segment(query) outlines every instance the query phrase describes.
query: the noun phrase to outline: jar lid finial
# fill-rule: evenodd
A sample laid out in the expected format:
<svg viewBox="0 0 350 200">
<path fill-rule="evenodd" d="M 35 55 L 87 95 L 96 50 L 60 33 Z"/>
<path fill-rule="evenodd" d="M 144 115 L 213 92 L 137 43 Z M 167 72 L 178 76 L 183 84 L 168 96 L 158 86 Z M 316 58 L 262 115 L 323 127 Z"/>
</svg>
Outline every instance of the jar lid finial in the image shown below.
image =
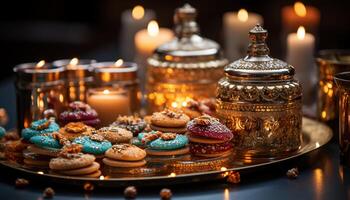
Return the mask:
<svg viewBox="0 0 350 200">
<path fill-rule="evenodd" d="M 263 27 L 259 24 L 257 24 L 254 28 L 249 31 L 250 45 L 249 43 L 247 54 L 248 52 L 248 57 L 259 57 L 268 56 L 269 54 L 269 49 L 266 43 L 266 39 L 268 35 L 268 34 L 267 30 L 263 29 Z"/>
<path fill-rule="evenodd" d="M 174 16 L 175 30 L 176 35 L 180 38 L 184 37 L 188 37 L 194 34 L 198 34 L 199 33 L 199 29 L 198 25 L 196 21 L 197 13 L 196 9 L 189 4 L 185 4 L 183 7 L 177 8 Z"/>
</svg>

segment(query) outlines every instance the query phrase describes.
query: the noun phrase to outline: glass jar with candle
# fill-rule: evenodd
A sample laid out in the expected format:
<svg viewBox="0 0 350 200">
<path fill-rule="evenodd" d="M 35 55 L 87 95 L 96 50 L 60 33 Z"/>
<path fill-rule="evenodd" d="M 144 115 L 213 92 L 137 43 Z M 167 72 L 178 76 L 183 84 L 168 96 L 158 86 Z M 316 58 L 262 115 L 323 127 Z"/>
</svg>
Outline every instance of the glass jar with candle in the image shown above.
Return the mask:
<svg viewBox="0 0 350 200">
<path fill-rule="evenodd" d="M 290 65 L 280 60 L 269 57 L 269 50 L 265 42 L 267 35 L 267 31 L 263 29 L 260 25 L 256 25 L 249 33 L 251 42 L 248 48 L 248 55 L 244 58 L 238 60 L 228 65 L 225 69 L 226 76 L 219 81 L 217 100 L 217 115 L 221 121 L 227 125 L 237 135 L 234 139 L 234 143 L 237 154 L 246 157 L 258 156 L 267 157 L 271 157 L 280 156 L 296 150 L 300 147 L 302 140 L 302 134 L 301 130 L 302 122 L 302 105 L 301 101 L 302 93 L 301 87 L 298 82 L 294 79 L 294 68 Z"/>
<path fill-rule="evenodd" d="M 157 48 L 152 56 L 148 59 L 147 80 L 148 78 L 146 87 L 148 104 L 148 112 L 152 112 L 161 110 L 165 107 L 177 107 L 182 105 L 187 99 L 192 98 L 200 99 L 207 98 L 211 98 L 215 97 L 217 82 L 223 75 L 223 67 L 229 62 L 223 56 L 221 49 L 217 43 L 208 39 L 204 38 L 199 35 L 199 28 L 195 20 L 197 14 L 196 9 L 187 4 L 176 10 L 174 19 L 175 25 L 176 38 L 170 42 L 164 44 Z"/>
<path fill-rule="evenodd" d="M 15 83 L 16 89 L 17 113 L 17 124 L 18 130 L 28 127 L 32 121 L 42 118 L 43 112 L 47 109 L 54 109 L 58 114 L 63 110 L 66 103 L 64 74 L 65 68 L 58 66 L 53 66 L 42 61 L 38 63 L 26 63 L 15 66 L 14 71 L 16 74 L 16 79 Z"/>
<path fill-rule="evenodd" d="M 116 117 L 119 115 L 127 115 L 139 113 L 140 111 L 141 93 L 139 87 L 139 81 L 137 78 L 137 72 L 138 66 L 134 63 L 128 62 L 124 62 L 120 59 L 115 62 L 106 62 L 96 63 L 92 65 L 92 69 L 94 78 L 94 87 L 88 90 L 87 103 L 96 110 L 101 120 L 102 127 L 108 125 L 115 121 Z"/>
<path fill-rule="evenodd" d="M 61 66 L 65 68 L 66 78 L 66 87 L 67 91 L 66 95 L 67 99 L 68 102 L 79 101 L 86 102 L 86 94 L 87 90 L 91 85 L 93 81 L 93 79 L 90 68 L 91 64 L 96 63 L 96 60 L 82 59 L 81 59 L 74 58 L 70 60 L 68 59 L 57 60 L 52 63 L 55 66 Z"/>
</svg>

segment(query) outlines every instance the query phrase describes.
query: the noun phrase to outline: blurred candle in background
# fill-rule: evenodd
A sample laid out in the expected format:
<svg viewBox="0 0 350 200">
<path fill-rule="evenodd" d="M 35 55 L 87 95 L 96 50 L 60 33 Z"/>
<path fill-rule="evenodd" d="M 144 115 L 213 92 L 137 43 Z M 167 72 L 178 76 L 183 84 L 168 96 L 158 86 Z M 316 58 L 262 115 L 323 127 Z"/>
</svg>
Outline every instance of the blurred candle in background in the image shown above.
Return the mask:
<svg viewBox="0 0 350 200">
<path fill-rule="evenodd" d="M 127 60 L 133 60 L 135 54 L 134 37 L 137 31 L 146 28 L 149 21 L 153 20 L 156 16 L 154 11 L 149 9 L 144 9 L 142 6 L 138 5 L 131 10 L 126 10 L 122 13 L 121 18 L 121 24 L 120 45 L 121 57 L 122 57 Z"/>
<path fill-rule="evenodd" d="M 136 33 L 135 38 L 134 40 L 137 52 L 136 59 L 136 63 L 138 64 L 139 68 L 139 73 L 138 75 L 141 82 L 141 86 L 144 87 L 145 83 L 146 69 L 146 61 L 148 57 L 152 55 L 153 51 L 160 45 L 170 41 L 174 38 L 174 34 L 172 30 L 171 29 L 163 28 L 159 28 L 158 24 L 157 22 L 153 20 L 153 21 L 149 22 L 147 28 L 147 29 L 140 30 L 140 31 Z M 144 88 L 141 89 L 144 91 Z"/>
<path fill-rule="evenodd" d="M 302 86 L 303 90 L 303 102 L 305 106 L 312 103 L 314 98 L 313 91 L 317 81 L 316 70 L 314 62 L 314 53 L 315 39 L 313 35 L 309 33 L 306 33 L 304 26 L 300 26 L 297 31 L 297 33 L 289 33 L 287 40 L 287 62 L 294 66 L 296 71 L 296 77 L 300 82 Z"/>
<path fill-rule="evenodd" d="M 263 24 L 263 19 L 261 15 L 254 13 L 248 12 L 244 9 L 241 9 L 237 12 L 229 12 L 224 14 L 223 19 L 224 37 L 226 57 L 231 61 L 244 57 L 246 55 L 246 51 L 249 43 L 248 33 L 250 29 L 251 29 L 257 24 Z"/>
<path fill-rule="evenodd" d="M 286 6 L 282 8 L 282 33 L 281 31 L 282 37 L 282 49 L 285 49 L 286 45 L 286 39 L 288 34 L 294 32 L 298 29 L 299 26 L 303 26 L 308 32 L 312 34 L 317 38 L 317 34 L 320 21 L 320 13 L 318 9 L 312 6 L 306 6 L 301 2 L 295 2 L 294 5 Z"/>
</svg>

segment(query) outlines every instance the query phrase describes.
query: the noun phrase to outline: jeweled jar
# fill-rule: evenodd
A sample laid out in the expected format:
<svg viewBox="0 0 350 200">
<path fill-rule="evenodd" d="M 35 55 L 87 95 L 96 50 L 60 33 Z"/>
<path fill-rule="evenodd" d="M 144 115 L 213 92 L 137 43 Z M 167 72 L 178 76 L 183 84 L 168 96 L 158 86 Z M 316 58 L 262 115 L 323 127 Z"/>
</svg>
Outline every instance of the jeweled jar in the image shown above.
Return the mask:
<svg viewBox="0 0 350 200">
<path fill-rule="evenodd" d="M 238 135 L 234 140 L 235 147 L 238 153 L 246 157 L 254 156 L 271 157 L 279 156 L 289 152 L 297 150 L 300 146 L 302 141 L 302 104 L 301 100 L 302 96 L 302 90 L 300 85 L 294 78 L 294 68 L 290 65 L 282 61 L 269 56 L 269 49 L 265 43 L 268 33 L 260 25 L 256 25 L 249 33 L 251 42 L 248 47 L 248 51 L 247 56 L 232 63 L 225 67 L 225 77 L 219 81 L 217 97 L 217 115 L 230 129 Z"/>
<path fill-rule="evenodd" d="M 147 80 L 147 86 L 146 86 L 148 105 L 148 111 L 152 112 L 161 110 L 165 107 L 180 107 L 184 102 L 190 98 L 201 99 L 210 97 L 215 98 L 215 92 L 218 80 L 223 76 L 223 68 L 229 62 L 223 56 L 220 46 L 214 41 L 204 38 L 199 35 L 199 28 L 195 20 L 197 14 L 196 9 L 187 4 L 182 7 L 177 9 L 174 17 L 176 37 L 173 41 L 164 44 L 157 48 L 152 56 L 148 59 Z"/>
</svg>

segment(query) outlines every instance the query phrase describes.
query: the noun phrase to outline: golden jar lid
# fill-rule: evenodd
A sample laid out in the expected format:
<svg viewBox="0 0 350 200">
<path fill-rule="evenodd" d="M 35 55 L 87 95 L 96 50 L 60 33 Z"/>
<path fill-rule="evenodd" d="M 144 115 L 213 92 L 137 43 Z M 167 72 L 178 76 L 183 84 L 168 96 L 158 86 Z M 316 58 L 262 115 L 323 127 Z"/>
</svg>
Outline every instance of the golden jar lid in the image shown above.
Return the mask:
<svg viewBox="0 0 350 200">
<path fill-rule="evenodd" d="M 295 72 L 294 67 L 290 65 L 285 62 L 275 58 L 271 58 L 269 55 L 269 49 L 266 43 L 266 39 L 269 33 L 261 26 L 258 23 L 254 28 L 249 31 L 249 37 L 251 41 L 248 48 L 247 56 L 232 63 L 225 67 L 225 73 L 232 79 L 237 79 L 242 80 L 244 79 L 251 80 L 292 80 Z"/>
<path fill-rule="evenodd" d="M 211 40 L 200 36 L 199 26 L 196 21 L 197 10 L 188 4 L 186 4 L 182 7 L 176 9 L 174 17 L 175 31 L 176 35 L 175 39 L 158 47 L 152 56 L 148 59 L 148 63 L 153 66 L 158 67 L 183 68 L 189 69 L 202 68 L 212 68 L 224 66 L 228 61 L 223 56 L 223 54 L 219 44 Z"/>
<path fill-rule="evenodd" d="M 93 64 L 92 65 L 91 69 L 94 77 L 94 81 L 98 83 L 103 83 L 124 82 L 136 82 L 137 80 L 137 72 L 138 68 L 136 63 L 128 62 L 124 62 L 123 61 L 121 65 L 116 65 L 116 63 L 114 62 L 101 62 Z"/>
</svg>

